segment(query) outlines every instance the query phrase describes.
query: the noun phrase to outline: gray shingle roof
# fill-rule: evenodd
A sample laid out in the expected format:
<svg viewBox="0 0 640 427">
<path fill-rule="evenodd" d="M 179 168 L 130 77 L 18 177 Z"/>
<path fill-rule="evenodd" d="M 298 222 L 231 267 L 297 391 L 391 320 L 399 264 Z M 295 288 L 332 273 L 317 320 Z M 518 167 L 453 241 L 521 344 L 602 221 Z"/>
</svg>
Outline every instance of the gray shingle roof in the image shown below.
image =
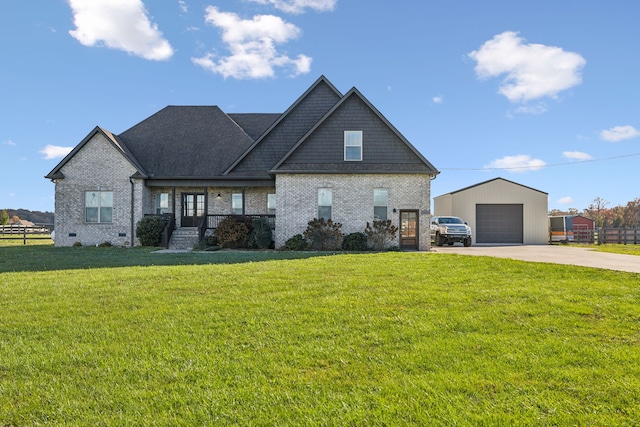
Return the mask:
<svg viewBox="0 0 640 427">
<path fill-rule="evenodd" d="M 155 178 L 206 178 L 217 177 L 253 143 L 253 139 L 233 120 L 216 106 L 168 106 L 118 136 L 148 173 Z M 257 127 L 253 125 L 252 131 Z"/>
<path fill-rule="evenodd" d="M 267 113 L 229 113 L 228 116 L 236 122 L 252 139 L 257 140 L 283 113 L 275 113 L 271 114 Z"/>
<path fill-rule="evenodd" d="M 62 178 L 61 167 L 99 131 L 137 168 L 136 176 L 153 179 L 157 182 L 176 180 L 183 182 L 190 180 L 260 180 L 273 180 L 273 173 L 283 172 L 348 173 L 416 173 L 438 174 L 437 170 L 411 145 L 375 107 L 354 88 L 344 96 L 323 75 L 283 113 L 258 114 L 224 113 L 218 106 L 168 106 L 117 136 L 97 127 L 46 177 L 51 179 Z M 362 130 L 366 133 L 362 162 L 344 162 L 343 157 L 343 130 Z"/>
</svg>

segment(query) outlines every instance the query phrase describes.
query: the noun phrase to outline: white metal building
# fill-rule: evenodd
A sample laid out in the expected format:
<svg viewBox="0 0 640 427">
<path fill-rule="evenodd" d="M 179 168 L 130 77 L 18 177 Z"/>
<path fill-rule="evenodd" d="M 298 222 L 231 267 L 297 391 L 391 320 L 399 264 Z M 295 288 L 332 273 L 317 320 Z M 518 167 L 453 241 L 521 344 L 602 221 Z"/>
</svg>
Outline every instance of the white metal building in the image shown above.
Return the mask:
<svg viewBox="0 0 640 427">
<path fill-rule="evenodd" d="M 548 208 L 548 194 L 544 192 L 501 178 L 496 178 L 446 194 L 434 198 L 434 215 L 441 216 L 451 215 L 459 217 L 469 224 L 472 229 L 474 243 L 541 244 L 548 244 L 548 226 L 547 222 Z"/>
</svg>

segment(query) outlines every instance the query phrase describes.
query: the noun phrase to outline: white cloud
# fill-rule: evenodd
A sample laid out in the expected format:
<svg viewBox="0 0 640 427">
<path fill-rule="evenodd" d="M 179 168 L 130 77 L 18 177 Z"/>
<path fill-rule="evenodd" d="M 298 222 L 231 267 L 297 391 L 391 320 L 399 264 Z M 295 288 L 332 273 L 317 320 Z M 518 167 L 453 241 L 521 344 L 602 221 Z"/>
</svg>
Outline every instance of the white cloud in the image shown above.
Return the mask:
<svg viewBox="0 0 640 427">
<path fill-rule="evenodd" d="M 567 196 L 559 199 L 558 199 L 557 203 L 560 204 L 572 204 L 574 201 L 573 197 Z"/>
<path fill-rule="evenodd" d="M 601 131 L 600 135 L 601 139 L 609 142 L 613 142 L 640 137 L 640 132 L 632 126 L 626 125 L 628 126 L 616 126 L 610 129 Z"/>
<path fill-rule="evenodd" d="M 443 97 L 441 96 L 434 96 L 432 99 L 433 102 L 437 104 L 439 104 L 443 102 Z"/>
<path fill-rule="evenodd" d="M 157 25 L 151 23 L 141 0 L 68 0 L 74 16 L 74 22 L 76 29 L 68 32 L 82 44 L 86 46 L 104 46 L 122 51 L 151 60 L 168 60 L 173 54 L 173 48 L 158 29 Z"/>
<path fill-rule="evenodd" d="M 275 73 L 275 68 L 284 68 L 290 70 L 292 75 L 307 74 L 310 70 L 312 58 L 301 54 L 295 59 L 278 52 L 275 46 L 296 38 L 300 35 L 300 29 L 294 25 L 286 22 L 279 17 L 271 15 L 258 15 L 249 20 L 243 20 L 237 14 L 228 12 L 220 12 L 214 5 L 206 8 L 206 22 L 222 30 L 222 38 L 231 52 L 230 56 L 216 58 L 216 54 L 210 53 L 200 58 L 191 58 L 194 63 L 225 77 L 232 77 L 238 79 L 252 79 L 273 77 Z"/>
<path fill-rule="evenodd" d="M 188 7 L 186 3 L 186 1 L 182 0 L 178 0 L 179 7 L 182 13 L 187 13 L 188 11 Z"/>
<path fill-rule="evenodd" d="M 263 4 L 271 4 L 278 9 L 285 12 L 297 14 L 304 13 L 306 8 L 312 9 L 318 12 L 328 11 L 332 11 L 335 7 L 337 0 L 250 0 L 256 3 Z"/>
<path fill-rule="evenodd" d="M 12 146 L 16 146 L 17 144 L 11 140 L 8 140 L 3 142 L 4 145 Z"/>
<path fill-rule="evenodd" d="M 43 154 L 45 159 L 52 159 L 65 157 L 68 153 L 72 151 L 73 147 L 66 147 L 50 145 L 46 145 L 44 149 L 39 152 Z"/>
<path fill-rule="evenodd" d="M 477 76 L 482 79 L 506 75 L 498 91 L 513 102 L 524 102 L 545 97 L 557 98 L 558 93 L 581 83 L 581 70 L 587 61 L 580 55 L 573 52 L 568 52 L 558 47 L 539 44 L 525 44 L 523 38 L 519 37 L 517 32 L 506 31 L 495 36 L 481 46 L 479 50 L 470 52 L 468 56 L 477 62 L 475 69 Z"/>
<path fill-rule="evenodd" d="M 547 105 L 543 103 L 539 103 L 535 105 L 525 105 L 518 107 L 515 111 L 516 113 L 523 114 L 539 115 L 542 114 L 547 111 Z"/>
<path fill-rule="evenodd" d="M 516 155 L 514 156 L 506 156 L 502 158 L 494 160 L 487 165 L 484 166 L 485 169 L 502 169 L 517 173 L 522 173 L 530 171 L 535 171 L 543 168 L 546 164 L 543 160 L 531 158 L 529 155 Z"/>
<path fill-rule="evenodd" d="M 563 151 L 562 156 L 568 159 L 582 161 L 592 160 L 593 158 L 592 156 L 587 153 L 576 151 Z"/>
</svg>

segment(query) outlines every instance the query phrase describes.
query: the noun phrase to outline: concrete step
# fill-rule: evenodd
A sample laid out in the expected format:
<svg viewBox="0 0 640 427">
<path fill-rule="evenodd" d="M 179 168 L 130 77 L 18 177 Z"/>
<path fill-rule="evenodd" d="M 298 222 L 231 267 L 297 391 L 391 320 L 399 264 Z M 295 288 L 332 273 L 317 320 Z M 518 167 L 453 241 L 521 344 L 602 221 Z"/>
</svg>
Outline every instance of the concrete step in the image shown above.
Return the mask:
<svg viewBox="0 0 640 427">
<path fill-rule="evenodd" d="M 171 239 L 169 243 L 169 249 L 192 249 L 199 242 L 199 237 L 197 228 L 193 227 L 194 228 L 179 228 L 173 231 Z"/>
</svg>

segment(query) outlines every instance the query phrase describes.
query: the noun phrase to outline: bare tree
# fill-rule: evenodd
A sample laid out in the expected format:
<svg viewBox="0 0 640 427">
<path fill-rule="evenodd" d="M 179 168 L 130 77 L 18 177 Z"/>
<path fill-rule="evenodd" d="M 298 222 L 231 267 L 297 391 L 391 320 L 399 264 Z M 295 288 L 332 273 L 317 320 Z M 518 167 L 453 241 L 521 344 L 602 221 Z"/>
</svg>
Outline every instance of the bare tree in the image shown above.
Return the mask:
<svg viewBox="0 0 640 427">
<path fill-rule="evenodd" d="M 590 218 L 596 221 L 596 226 L 600 228 L 604 227 L 605 219 L 605 211 L 606 207 L 610 202 L 600 197 L 596 197 L 585 211 Z"/>
</svg>

